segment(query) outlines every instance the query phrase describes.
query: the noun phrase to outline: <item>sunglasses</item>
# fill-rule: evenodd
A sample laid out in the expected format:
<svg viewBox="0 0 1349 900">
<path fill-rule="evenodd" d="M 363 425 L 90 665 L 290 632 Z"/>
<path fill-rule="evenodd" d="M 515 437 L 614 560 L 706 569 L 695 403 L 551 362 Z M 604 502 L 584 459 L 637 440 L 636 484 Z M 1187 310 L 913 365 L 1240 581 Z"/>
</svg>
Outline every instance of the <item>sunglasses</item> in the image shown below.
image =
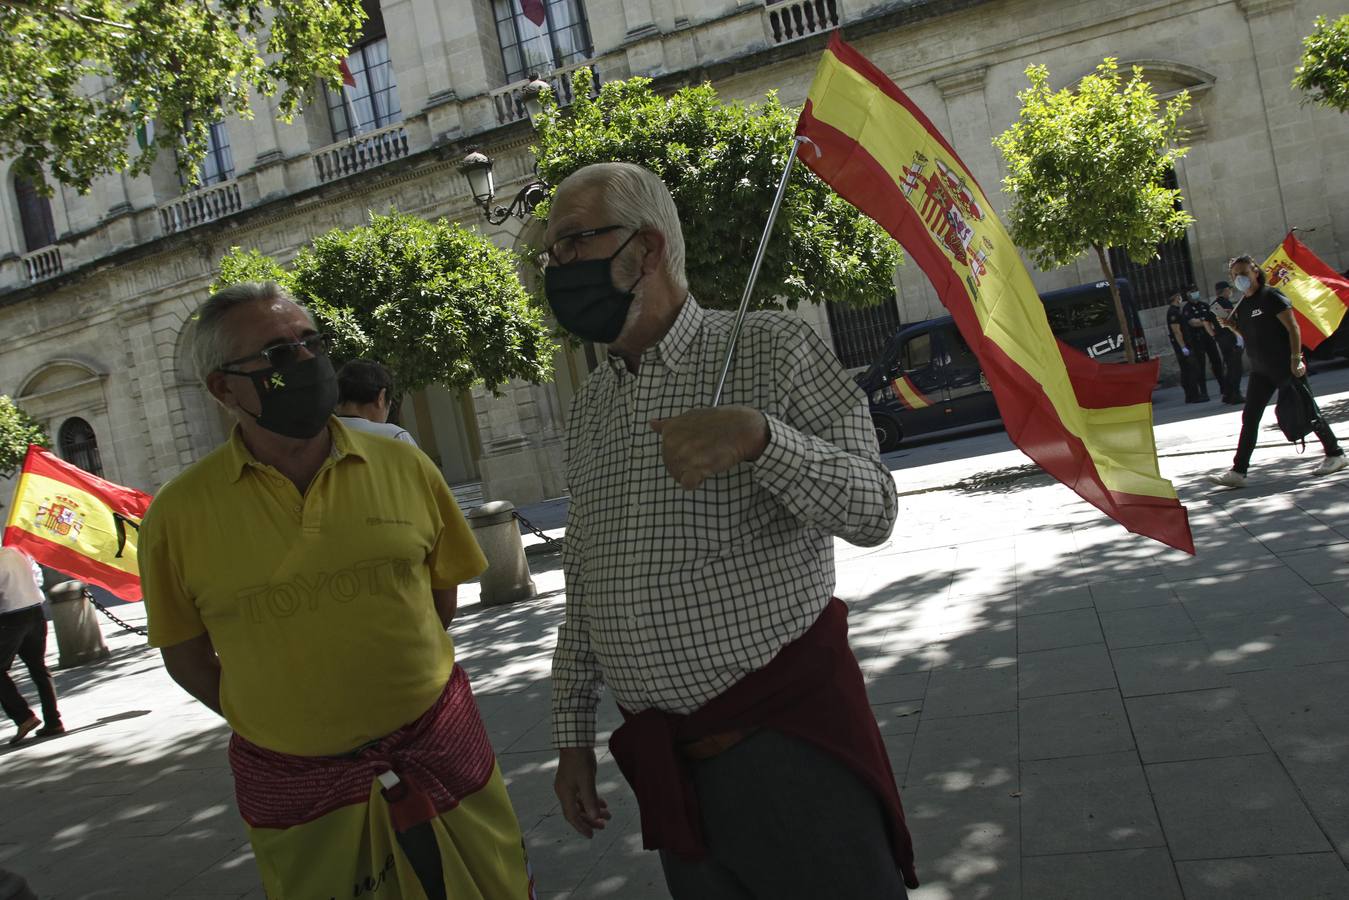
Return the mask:
<svg viewBox="0 0 1349 900">
<path fill-rule="evenodd" d="M 329 336 L 315 332 L 299 341 L 276 343 L 264 348 L 259 352 L 225 362 L 217 370 L 225 374 L 245 375 L 253 373 L 235 370 L 231 368 L 241 364 L 260 359 L 264 360 L 271 368 L 282 369 L 298 361 L 303 350 L 313 357 L 328 355 L 330 344 Z"/>
</svg>

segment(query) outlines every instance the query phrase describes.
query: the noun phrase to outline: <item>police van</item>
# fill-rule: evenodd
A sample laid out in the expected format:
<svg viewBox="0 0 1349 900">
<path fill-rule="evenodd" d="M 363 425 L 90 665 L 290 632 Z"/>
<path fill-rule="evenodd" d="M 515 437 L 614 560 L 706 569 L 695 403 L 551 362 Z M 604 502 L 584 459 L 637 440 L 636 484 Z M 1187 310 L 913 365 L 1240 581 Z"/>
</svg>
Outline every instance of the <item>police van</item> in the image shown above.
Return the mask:
<svg viewBox="0 0 1349 900">
<path fill-rule="evenodd" d="M 1000 417 L 992 392 L 975 356 L 949 316 L 914 323 L 897 330 L 877 360 L 856 379 L 868 397 L 876 437 L 883 453 L 896 449 L 905 438 L 994 422 Z M 1051 331 L 1060 339 L 1100 362 L 1125 362 L 1124 343 L 1108 282 L 1104 281 L 1041 294 Z M 1116 279 L 1137 359 L 1149 359 L 1147 344 L 1127 279 Z"/>
</svg>

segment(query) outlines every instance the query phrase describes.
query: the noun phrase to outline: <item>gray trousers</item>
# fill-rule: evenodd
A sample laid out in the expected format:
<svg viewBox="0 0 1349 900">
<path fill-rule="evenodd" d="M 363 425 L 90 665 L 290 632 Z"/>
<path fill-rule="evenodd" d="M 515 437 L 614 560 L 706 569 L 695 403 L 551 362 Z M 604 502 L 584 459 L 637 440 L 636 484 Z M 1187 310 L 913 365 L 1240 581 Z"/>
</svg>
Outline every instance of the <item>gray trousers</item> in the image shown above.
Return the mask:
<svg viewBox="0 0 1349 900">
<path fill-rule="evenodd" d="M 885 815 L 880 800 L 851 770 L 815 746 L 774 731 L 761 730 L 718 756 L 690 764 L 699 803 L 703 833 L 709 852 L 701 862 L 687 862 L 663 850 L 660 855 L 667 883 L 674 900 L 820 900 L 904 900 L 908 896 L 892 854 Z"/>
</svg>

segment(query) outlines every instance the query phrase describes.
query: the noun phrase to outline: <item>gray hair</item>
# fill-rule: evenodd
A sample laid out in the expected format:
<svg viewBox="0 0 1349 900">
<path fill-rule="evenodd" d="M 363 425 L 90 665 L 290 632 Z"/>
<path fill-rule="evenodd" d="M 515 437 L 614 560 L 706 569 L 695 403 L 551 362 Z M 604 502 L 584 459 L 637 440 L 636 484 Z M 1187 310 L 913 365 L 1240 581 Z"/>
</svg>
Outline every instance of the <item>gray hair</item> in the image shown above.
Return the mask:
<svg viewBox="0 0 1349 900">
<path fill-rule="evenodd" d="M 223 328 L 223 320 L 234 309 L 253 302 L 266 302 L 279 299 L 295 302 L 286 290 L 273 281 L 261 282 L 242 282 L 225 288 L 212 295 L 198 310 L 194 316 L 188 343 L 193 369 L 203 384 L 208 376 L 227 362 L 232 351 L 230 337 Z M 297 304 L 309 317 L 313 322 L 313 316 L 306 308 Z"/>
<path fill-rule="evenodd" d="M 624 162 L 595 163 L 584 167 L 564 179 L 559 189 L 597 188 L 604 209 L 618 221 L 636 227 L 654 229 L 665 237 L 665 266 L 667 273 L 679 292 L 687 290 L 684 240 L 678 212 L 667 185 L 654 173 L 640 165 Z"/>
</svg>

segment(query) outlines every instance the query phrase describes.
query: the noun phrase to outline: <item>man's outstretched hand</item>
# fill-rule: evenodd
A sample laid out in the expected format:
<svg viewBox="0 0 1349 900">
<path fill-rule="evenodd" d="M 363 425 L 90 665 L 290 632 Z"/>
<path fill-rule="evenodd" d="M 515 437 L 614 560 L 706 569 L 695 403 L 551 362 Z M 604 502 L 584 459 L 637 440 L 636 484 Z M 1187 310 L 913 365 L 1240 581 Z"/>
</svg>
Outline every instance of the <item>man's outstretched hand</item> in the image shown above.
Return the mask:
<svg viewBox="0 0 1349 900">
<path fill-rule="evenodd" d="M 596 830 L 601 830 L 612 816 L 605 801 L 598 797 L 596 789 L 596 757 L 592 748 L 564 748 L 559 751 L 559 763 L 554 786 L 564 817 L 583 836 L 591 838 Z"/>
<path fill-rule="evenodd" d="M 769 442 L 768 420 L 758 410 L 745 406 L 726 406 L 714 408 L 696 408 L 673 418 L 651 420 L 650 427 L 661 435 L 663 460 L 672 477 L 685 489 L 694 490 L 709 477 L 728 471 L 740 462 L 757 460 Z"/>
</svg>

